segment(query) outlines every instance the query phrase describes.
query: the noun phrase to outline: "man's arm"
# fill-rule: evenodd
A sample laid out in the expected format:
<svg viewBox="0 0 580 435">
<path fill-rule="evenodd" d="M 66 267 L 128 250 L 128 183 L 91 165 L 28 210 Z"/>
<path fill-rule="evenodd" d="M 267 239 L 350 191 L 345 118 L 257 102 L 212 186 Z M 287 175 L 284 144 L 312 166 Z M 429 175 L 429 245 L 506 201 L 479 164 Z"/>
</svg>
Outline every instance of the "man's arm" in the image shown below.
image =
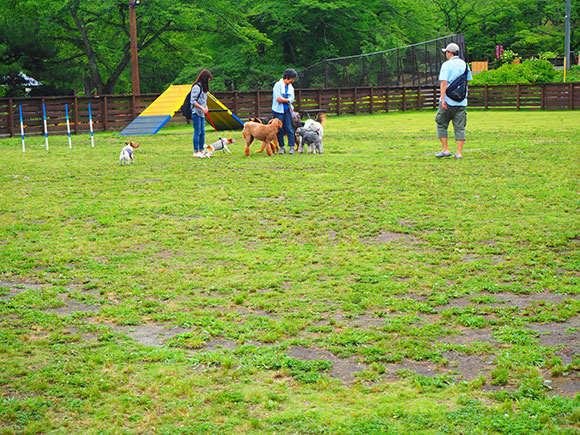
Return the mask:
<svg viewBox="0 0 580 435">
<path fill-rule="evenodd" d="M 445 94 L 447 86 L 447 82 L 446 80 L 442 80 L 440 84 L 440 90 L 441 102 L 443 109 L 447 110 L 447 105 L 445 101 Z"/>
</svg>

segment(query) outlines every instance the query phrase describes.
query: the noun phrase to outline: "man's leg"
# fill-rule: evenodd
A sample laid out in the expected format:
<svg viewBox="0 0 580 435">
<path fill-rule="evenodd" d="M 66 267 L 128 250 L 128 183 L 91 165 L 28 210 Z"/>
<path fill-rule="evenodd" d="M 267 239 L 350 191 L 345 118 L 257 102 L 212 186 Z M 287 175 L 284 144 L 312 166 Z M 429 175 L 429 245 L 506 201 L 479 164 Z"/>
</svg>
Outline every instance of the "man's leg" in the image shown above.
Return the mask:
<svg viewBox="0 0 580 435">
<path fill-rule="evenodd" d="M 454 129 L 455 139 L 457 143 L 457 147 L 456 158 L 462 158 L 462 152 L 466 137 L 466 127 L 467 121 L 466 108 L 462 106 L 458 106 L 455 111 L 453 115 L 453 123 Z"/>
<path fill-rule="evenodd" d="M 457 151 L 456 156 L 458 157 L 462 157 L 462 152 L 465 140 L 458 140 L 457 143 Z"/>
<path fill-rule="evenodd" d="M 442 146 L 442 151 L 435 156 L 437 157 L 447 157 L 451 155 L 448 148 L 448 128 L 450 120 L 449 115 L 449 109 L 445 110 L 440 103 L 435 119 L 437 126 L 437 135 L 441 142 Z"/>
</svg>

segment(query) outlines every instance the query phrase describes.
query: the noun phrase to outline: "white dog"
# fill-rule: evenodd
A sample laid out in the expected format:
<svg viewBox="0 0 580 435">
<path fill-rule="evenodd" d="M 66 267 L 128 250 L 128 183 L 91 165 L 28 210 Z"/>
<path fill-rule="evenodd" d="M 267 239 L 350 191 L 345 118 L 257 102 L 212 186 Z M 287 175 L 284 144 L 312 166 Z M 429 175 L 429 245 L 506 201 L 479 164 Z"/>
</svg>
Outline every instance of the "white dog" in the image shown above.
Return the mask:
<svg viewBox="0 0 580 435">
<path fill-rule="evenodd" d="M 205 149 L 203 151 L 203 157 L 210 158 L 214 152 L 221 149 L 224 153 L 226 151 L 231 154 L 231 152 L 227 146 L 235 143 L 235 139 L 229 138 L 224 138 L 215 142 L 210 145 L 206 145 Z"/>
<path fill-rule="evenodd" d="M 123 165 L 127 165 L 132 164 L 134 160 L 133 153 L 134 149 L 138 148 L 139 144 L 135 142 L 126 142 L 126 145 L 122 150 L 120 154 L 120 164 Z"/>
<path fill-rule="evenodd" d="M 323 136 L 323 127 L 321 122 L 315 121 L 311 119 L 308 119 L 304 124 L 304 129 L 318 134 L 320 139 L 322 140 Z"/>
</svg>

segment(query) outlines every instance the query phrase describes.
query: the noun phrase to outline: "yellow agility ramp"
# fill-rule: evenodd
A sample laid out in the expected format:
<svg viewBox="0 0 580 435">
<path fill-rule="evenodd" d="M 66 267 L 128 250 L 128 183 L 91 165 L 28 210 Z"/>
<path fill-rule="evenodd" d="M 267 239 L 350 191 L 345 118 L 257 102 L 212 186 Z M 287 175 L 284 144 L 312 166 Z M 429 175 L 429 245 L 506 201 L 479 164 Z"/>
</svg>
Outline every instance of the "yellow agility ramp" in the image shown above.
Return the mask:
<svg viewBox="0 0 580 435">
<path fill-rule="evenodd" d="M 214 96 L 210 93 L 208 93 L 207 105 L 210 117 L 216 130 L 238 130 L 243 128 L 244 123 Z"/>
<path fill-rule="evenodd" d="M 192 84 L 187 85 L 172 85 L 154 101 L 136 118 L 119 133 L 123 136 L 144 135 L 152 135 L 157 133 L 180 109 L 186 97 L 191 90 Z M 208 92 L 208 99 L 207 103 L 210 114 L 211 120 L 217 130 L 233 130 L 243 128 L 244 123 L 225 106 L 211 94 Z"/>
</svg>

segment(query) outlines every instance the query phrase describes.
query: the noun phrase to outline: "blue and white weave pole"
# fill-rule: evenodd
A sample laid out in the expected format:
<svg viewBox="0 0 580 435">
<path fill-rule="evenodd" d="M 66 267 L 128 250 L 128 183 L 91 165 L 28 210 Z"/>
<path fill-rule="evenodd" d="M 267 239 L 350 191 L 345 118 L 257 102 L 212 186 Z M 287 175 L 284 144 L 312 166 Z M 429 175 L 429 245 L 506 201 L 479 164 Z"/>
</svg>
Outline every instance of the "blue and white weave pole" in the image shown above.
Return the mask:
<svg viewBox="0 0 580 435">
<path fill-rule="evenodd" d="M 69 149 L 72 149 L 72 146 L 70 128 L 69 115 L 68 108 L 68 104 L 65 104 L 66 117 L 67 125 L 68 140 L 69 144 Z"/>
<path fill-rule="evenodd" d="M 92 148 L 94 148 L 94 139 L 93 128 L 92 113 L 91 109 L 91 105 L 89 102 L 88 106 L 89 112 L 89 122 L 90 126 L 91 140 Z"/>
<path fill-rule="evenodd" d="M 45 105 L 43 102 L 43 114 L 44 128 L 45 138 L 46 148 L 47 152 L 49 150 L 48 137 L 47 125 L 46 112 Z"/>
<path fill-rule="evenodd" d="M 24 129 L 22 110 L 22 106 L 20 104 L 19 108 L 20 116 L 20 124 L 22 143 L 22 151 L 24 154 L 25 150 Z"/>
</svg>

